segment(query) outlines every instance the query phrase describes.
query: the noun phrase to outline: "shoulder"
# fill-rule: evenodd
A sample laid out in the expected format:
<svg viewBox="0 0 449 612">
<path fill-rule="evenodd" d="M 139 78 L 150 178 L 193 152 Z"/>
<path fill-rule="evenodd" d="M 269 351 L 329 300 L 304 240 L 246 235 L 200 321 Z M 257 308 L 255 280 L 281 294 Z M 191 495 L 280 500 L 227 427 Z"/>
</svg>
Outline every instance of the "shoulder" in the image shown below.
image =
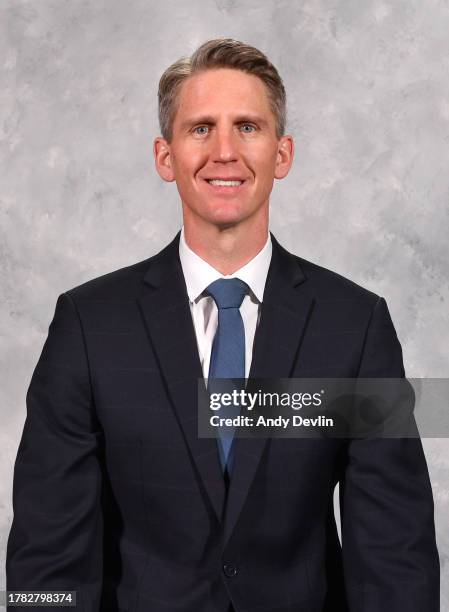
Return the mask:
<svg viewBox="0 0 449 612">
<path fill-rule="evenodd" d="M 297 256 L 290 254 L 302 272 L 308 295 L 313 298 L 316 318 L 319 322 L 319 334 L 325 330 L 352 329 L 366 329 L 370 327 L 373 332 L 386 332 L 396 338 L 393 322 L 385 299 L 367 288 L 336 272 Z"/>
<path fill-rule="evenodd" d="M 75 302 L 84 301 L 96 301 L 135 300 L 145 292 L 145 285 L 144 280 L 149 269 L 163 277 L 178 256 L 178 234 L 172 242 L 159 252 L 149 258 L 89 280 L 84 283 L 65 291 Z"/>
<path fill-rule="evenodd" d="M 337 272 L 326 268 L 317 264 L 296 256 L 294 256 L 307 279 L 313 285 L 317 298 L 324 299 L 338 299 L 361 300 L 375 303 L 379 300 L 379 296 L 372 291 Z"/>
<path fill-rule="evenodd" d="M 94 299 L 108 300 L 120 298 L 135 298 L 140 294 L 142 282 L 145 272 L 153 259 L 152 257 L 136 263 L 110 272 L 87 281 L 64 292 L 69 295 L 75 302 Z"/>
<path fill-rule="evenodd" d="M 277 258 L 280 264 L 277 269 L 289 267 L 290 271 L 296 270 L 300 271 L 298 277 L 301 281 L 305 281 L 309 289 L 318 300 L 360 300 L 375 303 L 380 299 L 377 294 L 365 287 L 344 276 L 338 272 L 324 267 L 315 263 L 293 254 L 285 249 L 275 240 L 273 240 L 274 249 L 280 257 Z M 290 272 L 295 276 L 297 276 L 297 272 Z"/>
</svg>

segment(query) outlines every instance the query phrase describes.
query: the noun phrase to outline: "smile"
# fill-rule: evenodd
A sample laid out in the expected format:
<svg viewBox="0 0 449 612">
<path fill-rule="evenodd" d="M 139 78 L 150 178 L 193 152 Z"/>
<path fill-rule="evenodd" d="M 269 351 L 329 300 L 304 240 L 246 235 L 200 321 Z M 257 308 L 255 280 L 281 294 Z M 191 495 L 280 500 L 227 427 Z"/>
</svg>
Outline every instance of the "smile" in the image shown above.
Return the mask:
<svg viewBox="0 0 449 612">
<path fill-rule="evenodd" d="M 216 186 L 231 187 L 235 187 L 240 185 L 245 181 L 237 180 L 232 180 L 212 179 L 207 179 L 207 182 L 212 185 Z"/>
</svg>

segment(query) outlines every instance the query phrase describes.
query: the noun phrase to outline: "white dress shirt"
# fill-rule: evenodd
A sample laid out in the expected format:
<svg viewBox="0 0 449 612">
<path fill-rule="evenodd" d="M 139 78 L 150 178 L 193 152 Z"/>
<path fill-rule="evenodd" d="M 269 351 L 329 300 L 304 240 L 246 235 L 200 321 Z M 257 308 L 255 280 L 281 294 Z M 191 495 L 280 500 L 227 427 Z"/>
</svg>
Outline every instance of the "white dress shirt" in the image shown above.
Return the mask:
<svg viewBox="0 0 449 612">
<path fill-rule="evenodd" d="M 212 345 L 218 323 L 218 309 L 212 297 L 203 293 L 208 285 L 220 278 L 238 278 L 245 282 L 250 288 L 250 293 L 245 296 L 240 309 L 245 331 L 245 377 L 248 378 L 251 365 L 253 346 L 256 328 L 260 317 L 260 306 L 263 300 L 264 290 L 272 253 L 272 245 L 269 233 L 266 244 L 258 254 L 244 266 L 230 275 L 223 275 L 190 249 L 185 240 L 184 229 L 182 227 L 179 245 L 179 255 L 186 284 L 197 342 L 200 360 L 204 378 L 208 378 L 209 367 Z"/>
</svg>

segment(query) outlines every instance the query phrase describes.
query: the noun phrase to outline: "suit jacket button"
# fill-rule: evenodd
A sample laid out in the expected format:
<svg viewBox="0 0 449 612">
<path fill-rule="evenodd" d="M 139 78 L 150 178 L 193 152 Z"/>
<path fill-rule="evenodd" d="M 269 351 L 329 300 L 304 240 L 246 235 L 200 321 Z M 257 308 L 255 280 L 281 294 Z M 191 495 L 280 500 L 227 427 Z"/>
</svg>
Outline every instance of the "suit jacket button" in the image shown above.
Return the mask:
<svg viewBox="0 0 449 612">
<path fill-rule="evenodd" d="M 237 566 L 233 563 L 225 563 L 223 564 L 223 568 L 224 574 L 228 577 L 233 577 L 237 575 L 238 574 L 238 570 Z"/>
</svg>

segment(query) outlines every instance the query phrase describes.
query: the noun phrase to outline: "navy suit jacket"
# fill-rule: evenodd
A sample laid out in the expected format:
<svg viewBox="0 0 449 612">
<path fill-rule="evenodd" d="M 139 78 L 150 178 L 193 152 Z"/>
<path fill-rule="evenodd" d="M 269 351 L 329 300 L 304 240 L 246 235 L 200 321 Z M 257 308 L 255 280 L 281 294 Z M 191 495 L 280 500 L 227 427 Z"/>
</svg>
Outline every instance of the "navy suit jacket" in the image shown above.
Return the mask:
<svg viewBox="0 0 449 612">
<path fill-rule="evenodd" d="M 7 588 L 77 590 L 78 609 L 84 612 L 227 612 L 231 604 L 236 612 L 397 612 L 436 612 L 439 608 L 439 565 L 434 533 L 433 502 L 426 464 L 420 439 L 237 439 L 230 489 L 225 488 L 215 440 L 197 437 L 197 382 L 202 374 L 185 284 L 178 254 L 179 236 L 156 256 L 86 283 L 59 296 L 50 330 L 27 394 L 27 416 L 15 466 L 14 487 L 14 517 L 7 550 Z M 273 237 L 273 252 L 254 347 L 250 377 L 403 377 L 402 351 L 384 299 L 327 270 L 286 252 Z M 342 547 L 339 542 L 333 510 L 333 491 L 340 484 Z"/>
</svg>

